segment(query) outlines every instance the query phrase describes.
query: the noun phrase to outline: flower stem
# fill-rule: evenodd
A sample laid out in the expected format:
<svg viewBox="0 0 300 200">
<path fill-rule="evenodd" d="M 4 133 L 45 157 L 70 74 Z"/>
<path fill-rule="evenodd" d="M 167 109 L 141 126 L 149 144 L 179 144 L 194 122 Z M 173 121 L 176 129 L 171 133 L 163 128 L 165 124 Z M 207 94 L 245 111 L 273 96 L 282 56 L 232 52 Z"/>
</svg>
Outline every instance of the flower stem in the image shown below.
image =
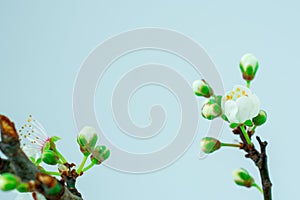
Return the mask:
<svg viewBox="0 0 300 200">
<path fill-rule="evenodd" d="M 249 145 L 252 145 L 251 139 L 249 137 L 248 133 L 246 131 L 244 126 L 240 126 L 240 128 L 242 132 L 244 137 L 245 137 L 246 141 Z"/>
<path fill-rule="evenodd" d="M 250 88 L 250 81 L 247 80 L 246 83 L 247 88 Z"/>
<path fill-rule="evenodd" d="M 263 194 L 264 194 L 262 188 L 255 183 L 252 185 L 252 186 L 256 188 Z"/>
<path fill-rule="evenodd" d="M 61 160 L 63 163 L 67 163 L 67 161 L 64 157 L 57 149 L 58 148 L 54 148 L 54 151 Z"/>
<path fill-rule="evenodd" d="M 89 155 L 84 155 L 84 157 L 78 169 L 77 170 L 77 174 L 80 174 L 82 172 L 82 168 L 83 169 Z"/>
<path fill-rule="evenodd" d="M 241 145 L 240 144 L 236 144 L 226 143 L 221 143 L 221 146 L 234 147 L 239 147 L 240 149 Z"/>
<path fill-rule="evenodd" d="M 93 162 L 91 163 L 81 171 L 85 172 L 94 166 L 96 164 Z"/>
<path fill-rule="evenodd" d="M 255 124 L 251 130 L 252 131 L 254 132 L 257 127 Z"/>
</svg>

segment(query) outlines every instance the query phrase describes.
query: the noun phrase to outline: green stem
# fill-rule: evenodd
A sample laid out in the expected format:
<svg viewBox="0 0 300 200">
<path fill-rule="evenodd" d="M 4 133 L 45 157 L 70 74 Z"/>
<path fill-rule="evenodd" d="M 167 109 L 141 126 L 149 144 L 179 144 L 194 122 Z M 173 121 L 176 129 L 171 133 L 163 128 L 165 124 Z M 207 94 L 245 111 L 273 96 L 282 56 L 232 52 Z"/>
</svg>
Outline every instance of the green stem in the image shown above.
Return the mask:
<svg viewBox="0 0 300 200">
<path fill-rule="evenodd" d="M 240 128 L 245 138 L 247 143 L 250 145 L 252 145 L 251 139 L 249 137 L 248 133 L 246 131 L 244 126 L 240 126 Z"/>
<path fill-rule="evenodd" d="M 251 130 L 252 131 L 254 132 L 257 127 L 255 124 Z"/>
<path fill-rule="evenodd" d="M 225 143 L 221 143 L 221 146 L 234 147 L 239 147 L 240 149 L 241 145 L 239 144 L 235 144 Z"/>
<path fill-rule="evenodd" d="M 94 166 L 96 164 L 93 162 L 91 163 L 81 171 L 85 172 Z"/>
<path fill-rule="evenodd" d="M 54 151 L 61 160 L 63 163 L 67 163 L 67 161 L 61 153 L 55 148 L 54 147 Z"/>
<path fill-rule="evenodd" d="M 252 186 L 256 188 L 263 194 L 264 194 L 262 188 L 255 183 L 252 185 Z"/>
<path fill-rule="evenodd" d="M 246 84 L 247 88 L 250 88 L 250 81 L 246 81 Z"/>
<path fill-rule="evenodd" d="M 77 170 L 77 174 L 80 174 L 82 172 L 82 168 L 83 169 L 88 157 L 90 156 L 88 155 L 84 155 L 84 157 L 78 169 Z"/>
</svg>

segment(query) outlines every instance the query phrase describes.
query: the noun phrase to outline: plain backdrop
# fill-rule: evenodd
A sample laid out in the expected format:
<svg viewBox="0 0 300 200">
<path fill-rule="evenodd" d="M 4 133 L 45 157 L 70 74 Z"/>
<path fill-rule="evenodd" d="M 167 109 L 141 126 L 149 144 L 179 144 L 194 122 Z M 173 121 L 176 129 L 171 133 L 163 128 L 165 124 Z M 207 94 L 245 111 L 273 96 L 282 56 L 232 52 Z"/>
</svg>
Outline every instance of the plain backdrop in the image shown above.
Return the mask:
<svg viewBox="0 0 300 200">
<path fill-rule="evenodd" d="M 300 176 L 297 172 L 300 166 L 298 153 L 299 133 L 297 129 L 299 117 L 299 51 L 300 41 L 299 14 L 300 4 L 296 1 L 267 0 L 263 1 L 185 1 L 179 2 L 167 0 L 137 1 L 28 1 L 0 0 L 0 113 L 7 115 L 20 127 L 29 114 L 33 114 L 45 127 L 50 135 L 58 135 L 64 139 L 57 144 L 61 150 L 69 160 L 79 163 L 82 158 L 75 140 L 77 132 L 73 118 L 72 103 L 73 86 L 80 66 L 92 50 L 108 38 L 125 31 L 143 27 L 159 27 L 175 30 L 190 37 L 202 46 L 215 63 L 224 83 L 225 89 L 229 90 L 236 84 L 243 84 L 238 66 L 239 60 L 244 53 L 252 52 L 259 59 L 260 68 L 252 87 L 262 102 L 262 106 L 268 113 L 268 123 L 262 127 L 257 129 L 257 133 L 269 142 L 268 151 L 271 178 L 274 184 L 273 191 L 274 200 L 293 199 L 297 194 Z M 171 166 L 153 173 L 135 175 L 116 171 L 104 166 L 95 167 L 78 180 L 78 187 L 85 199 L 92 200 L 97 199 L 118 200 L 122 199 L 139 200 L 168 199 L 177 200 L 226 199 L 237 200 L 241 198 L 245 200 L 262 199 L 260 193 L 254 189 L 239 188 L 232 182 L 231 171 L 236 168 L 245 167 L 259 181 L 258 173 L 251 161 L 244 158 L 242 152 L 226 149 L 215 153 L 203 160 L 198 159 L 200 151 L 199 141 L 207 133 L 208 121 L 200 119 L 198 133 L 187 152 Z M 154 138 L 145 144 L 138 140 L 124 136 L 113 122 L 109 109 L 109 100 L 97 93 L 95 106 L 98 120 L 107 122 L 102 124 L 104 132 L 109 133 L 108 137 L 123 148 L 135 152 L 147 152 L 152 151 L 166 144 L 176 133 L 179 110 L 173 95 L 158 86 L 150 86 L 139 92 L 133 97 L 135 103 L 129 108 L 136 123 L 143 125 L 148 123 L 148 107 L 151 102 L 165 104 L 168 112 L 168 121 L 160 139 Z M 112 66 L 104 78 L 103 83 L 98 89 L 110 92 L 109 81 L 117 77 L 118 66 L 124 66 L 128 71 L 134 66 L 148 62 L 162 62 L 174 67 L 191 83 L 200 76 L 194 72 L 192 67 L 181 61 L 178 57 L 155 51 L 145 51 L 130 55 Z M 237 139 L 226 125 L 221 136 L 222 140 L 231 142 Z M 13 199 L 16 194 L 0 192 L 0 199 Z"/>
</svg>

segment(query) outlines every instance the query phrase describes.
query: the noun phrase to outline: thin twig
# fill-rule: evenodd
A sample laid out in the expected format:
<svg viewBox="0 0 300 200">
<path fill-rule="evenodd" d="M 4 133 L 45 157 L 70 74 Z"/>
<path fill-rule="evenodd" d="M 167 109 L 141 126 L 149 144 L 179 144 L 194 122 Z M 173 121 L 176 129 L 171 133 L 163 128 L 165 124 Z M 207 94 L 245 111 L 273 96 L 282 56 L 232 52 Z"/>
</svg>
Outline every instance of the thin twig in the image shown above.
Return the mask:
<svg viewBox="0 0 300 200">
<path fill-rule="evenodd" d="M 254 145 L 249 145 L 244 137 L 240 128 L 236 128 L 234 131 L 235 135 L 238 131 L 240 136 L 240 137 L 244 144 L 242 149 L 248 153 L 244 156 L 247 158 L 250 158 L 255 164 L 257 167 L 260 173 L 261 180 L 263 191 L 264 196 L 264 200 L 272 200 L 272 196 L 271 189 L 272 185 L 269 174 L 267 160 L 266 147 L 268 143 L 266 141 L 262 142 L 260 138 L 260 137 L 257 136 L 256 138 L 260 146 L 260 152 L 256 149 Z"/>
</svg>

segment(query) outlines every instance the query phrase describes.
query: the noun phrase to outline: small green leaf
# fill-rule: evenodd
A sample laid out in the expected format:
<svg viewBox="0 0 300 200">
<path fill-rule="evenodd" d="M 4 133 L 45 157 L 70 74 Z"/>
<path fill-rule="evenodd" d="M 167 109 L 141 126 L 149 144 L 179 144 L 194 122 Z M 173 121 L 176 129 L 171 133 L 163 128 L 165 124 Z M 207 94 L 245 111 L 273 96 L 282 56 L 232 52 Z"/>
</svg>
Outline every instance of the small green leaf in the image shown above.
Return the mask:
<svg viewBox="0 0 300 200">
<path fill-rule="evenodd" d="M 222 119 L 228 122 L 229 122 L 229 121 L 225 114 L 222 114 L 221 117 Z"/>
<path fill-rule="evenodd" d="M 230 128 L 234 129 L 235 128 L 240 124 L 237 123 L 231 123 L 230 126 Z"/>
<path fill-rule="evenodd" d="M 244 122 L 245 125 L 250 127 L 254 125 L 253 124 L 251 120 L 248 120 Z"/>
<path fill-rule="evenodd" d="M 61 140 L 61 138 L 57 136 L 54 136 L 50 138 L 50 141 L 54 143 L 60 140 Z"/>
</svg>

